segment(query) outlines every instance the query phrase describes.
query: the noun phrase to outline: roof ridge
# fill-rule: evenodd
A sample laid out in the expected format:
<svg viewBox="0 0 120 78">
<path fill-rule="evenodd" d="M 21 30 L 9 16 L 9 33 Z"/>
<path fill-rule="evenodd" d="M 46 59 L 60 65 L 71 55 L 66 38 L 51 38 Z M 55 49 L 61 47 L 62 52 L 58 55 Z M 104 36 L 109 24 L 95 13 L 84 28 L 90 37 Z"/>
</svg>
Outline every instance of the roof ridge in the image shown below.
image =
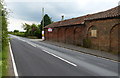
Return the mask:
<svg viewBox="0 0 120 78">
<path fill-rule="evenodd" d="M 90 20 L 103 18 L 114 17 L 120 15 L 120 14 L 117 13 L 119 12 L 116 12 L 120 6 L 120 5 L 119 5 L 115 7 L 107 10 L 106 11 L 98 12 L 93 14 L 89 14 L 82 16 L 74 18 L 64 20 L 55 22 L 45 27 L 45 28 L 52 27 L 56 27 L 70 25 L 83 24 L 83 22 L 86 20 Z"/>
</svg>

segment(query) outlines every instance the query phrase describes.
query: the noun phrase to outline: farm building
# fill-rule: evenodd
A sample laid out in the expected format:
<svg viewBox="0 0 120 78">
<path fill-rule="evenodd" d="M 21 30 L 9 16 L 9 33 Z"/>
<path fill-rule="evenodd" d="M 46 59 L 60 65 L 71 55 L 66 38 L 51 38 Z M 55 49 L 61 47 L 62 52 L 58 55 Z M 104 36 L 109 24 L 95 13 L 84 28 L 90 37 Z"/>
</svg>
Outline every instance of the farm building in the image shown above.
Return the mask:
<svg viewBox="0 0 120 78">
<path fill-rule="evenodd" d="M 76 45 L 85 47 L 89 48 L 96 49 L 109 52 L 115 53 L 115 54 L 119 52 L 120 51 L 119 46 L 120 48 L 120 41 L 119 37 L 120 33 L 119 31 L 120 27 L 120 14 L 119 10 L 120 6 L 117 6 L 117 7 L 110 9 L 106 11 L 101 12 L 93 14 L 89 14 L 84 16 L 79 17 L 66 20 L 56 22 L 49 25 L 44 28 L 45 32 L 45 40 L 52 41 L 61 42 L 63 43 Z"/>
</svg>

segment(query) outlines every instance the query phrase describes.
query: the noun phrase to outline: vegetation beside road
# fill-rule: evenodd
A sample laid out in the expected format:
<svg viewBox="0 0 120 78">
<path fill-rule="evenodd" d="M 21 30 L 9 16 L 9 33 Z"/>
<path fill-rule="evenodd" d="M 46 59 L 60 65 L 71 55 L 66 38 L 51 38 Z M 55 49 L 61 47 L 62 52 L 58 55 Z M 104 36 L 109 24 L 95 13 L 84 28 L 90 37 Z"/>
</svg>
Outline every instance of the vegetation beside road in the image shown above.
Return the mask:
<svg viewBox="0 0 120 78">
<path fill-rule="evenodd" d="M 22 25 L 24 26 L 23 27 L 25 31 L 24 35 L 26 36 L 24 37 L 32 36 L 36 36 L 38 38 L 42 38 L 42 30 L 40 29 L 41 25 L 38 25 L 34 24 L 30 25 L 26 23 Z"/>
<path fill-rule="evenodd" d="M 24 33 L 25 35 L 25 32 L 21 32 L 17 31 L 19 32 L 8 32 L 8 34 L 16 35 L 17 36 L 25 37 Z"/>
<path fill-rule="evenodd" d="M 8 27 L 7 17 L 8 11 L 7 13 L 6 9 L 4 5 L 4 1 L 2 0 L 0 2 L 0 71 L 1 69 L 0 74 L 1 72 L 0 77 L 2 76 L 6 76 L 7 75 L 8 67 L 8 60 L 7 62 L 8 58 L 8 49 L 9 51 L 8 44 L 8 36 L 7 25 Z"/>
<path fill-rule="evenodd" d="M 5 10 L 8 8 L 5 8 L 4 3 L 4 1 L 2 0 L 0 2 L 0 78 L 3 76 L 7 76 L 8 74 L 8 53 L 9 49 L 8 44 L 8 34 L 10 34 L 11 34 L 23 37 L 34 38 L 42 38 L 42 31 L 44 27 L 44 26 L 48 25 L 52 23 L 51 19 L 46 13 L 42 20 L 41 22 L 42 23 L 38 25 L 34 24 L 30 25 L 26 23 L 22 25 L 24 26 L 23 27 L 25 31 L 26 32 L 19 32 L 18 30 L 14 30 L 14 32 L 10 32 L 8 33 L 8 29 L 7 28 L 8 24 L 7 20 L 8 16 L 7 18 L 8 12 Z"/>
<path fill-rule="evenodd" d="M 18 36 L 30 38 L 42 38 L 42 29 L 41 31 L 39 27 L 41 26 L 39 25 L 34 24 L 30 25 L 26 23 L 24 25 L 23 23 L 23 27 L 25 31 L 26 32 L 21 32 L 18 30 L 14 30 L 13 32 L 9 32 L 9 34 L 12 34 Z"/>
<path fill-rule="evenodd" d="M 23 24 L 23 30 L 24 28 L 25 32 L 19 32 L 19 30 L 14 30 L 13 32 L 9 32 L 9 34 L 17 35 L 18 36 L 30 38 L 35 39 L 37 38 L 42 39 L 42 36 L 44 36 L 44 34 L 42 34 L 42 32 L 45 26 L 49 25 L 49 24 L 53 23 L 53 22 L 50 17 L 49 17 L 46 13 L 41 21 L 41 24 L 37 24 L 39 25 L 33 23 L 32 25 L 28 24 L 27 23 Z"/>
<path fill-rule="evenodd" d="M 9 47 L 7 45 L 2 52 L 2 76 L 8 76 L 9 72 L 8 74 L 8 57 Z"/>
</svg>

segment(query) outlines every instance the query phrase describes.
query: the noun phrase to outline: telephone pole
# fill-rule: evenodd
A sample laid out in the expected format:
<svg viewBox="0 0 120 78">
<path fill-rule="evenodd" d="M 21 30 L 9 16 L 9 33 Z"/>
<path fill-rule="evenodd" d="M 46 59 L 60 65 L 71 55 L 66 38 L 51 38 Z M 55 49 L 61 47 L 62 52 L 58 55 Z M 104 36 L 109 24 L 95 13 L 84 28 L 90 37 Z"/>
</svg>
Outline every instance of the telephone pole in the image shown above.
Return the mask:
<svg viewBox="0 0 120 78">
<path fill-rule="evenodd" d="M 43 26 L 44 28 L 44 8 L 42 8 L 42 18 L 43 22 L 42 20 Z"/>
<path fill-rule="evenodd" d="M 44 8 L 42 8 L 42 39 L 44 39 Z"/>
</svg>

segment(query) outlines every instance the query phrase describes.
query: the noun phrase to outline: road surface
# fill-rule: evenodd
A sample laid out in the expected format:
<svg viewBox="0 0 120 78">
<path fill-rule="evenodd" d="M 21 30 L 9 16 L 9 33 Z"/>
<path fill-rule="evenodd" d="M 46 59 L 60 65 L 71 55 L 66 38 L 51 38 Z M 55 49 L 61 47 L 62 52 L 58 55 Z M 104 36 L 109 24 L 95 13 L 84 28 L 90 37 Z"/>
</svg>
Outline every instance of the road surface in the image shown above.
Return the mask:
<svg viewBox="0 0 120 78">
<path fill-rule="evenodd" d="M 118 64 L 119 63 L 108 60 L 92 56 L 92 55 L 85 54 L 75 51 L 56 46 L 42 42 L 32 41 L 29 39 L 16 36 L 10 35 L 11 36 L 11 40 L 10 41 L 13 54 L 14 57 L 17 70 L 19 76 L 118 76 Z"/>
</svg>

